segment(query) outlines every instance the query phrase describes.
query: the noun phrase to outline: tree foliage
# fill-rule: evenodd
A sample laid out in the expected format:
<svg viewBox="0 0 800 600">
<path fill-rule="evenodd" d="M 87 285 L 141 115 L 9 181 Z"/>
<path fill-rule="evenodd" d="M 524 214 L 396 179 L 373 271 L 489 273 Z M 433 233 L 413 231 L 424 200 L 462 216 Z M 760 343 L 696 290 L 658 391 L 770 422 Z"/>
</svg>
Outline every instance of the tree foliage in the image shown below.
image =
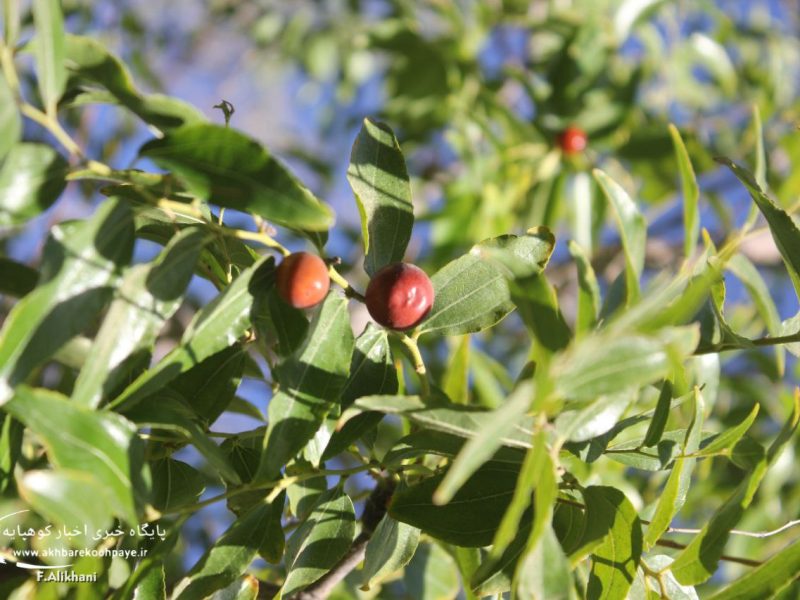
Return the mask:
<svg viewBox="0 0 800 600">
<path fill-rule="evenodd" d="M 46 567 L 63 564 L 42 552 L 49 547 L 96 551 L 70 561 L 70 571 L 98 576 L 87 598 L 482 598 L 788 598 L 797 589 L 798 545 L 789 521 L 800 495 L 794 460 L 800 416 L 800 390 L 794 387 L 800 316 L 783 319 L 800 289 L 800 234 L 795 219 L 800 181 L 785 163 L 800 164 L 800 138 L 785 118 L 798 112 L 775 73 L 755 69 L 769 48 L 797 62 L 789 36 L 729 19 L 715 6 L 707 10 L 717 29 L 695 31 L 659 48 L 659 27 L 675 18 L 674 8 L 660 2 L 575 2 L 575 9 L 529 9 L 526 3 L 386 3 L 389 12 L 377 21 L 357 2 L 311 24 L 302 22 L 303 9 L 268 9 L 249 33 L 305 67 L 307 79 L 331 81 L 344 99 L 364 82 L 357 64 L 385 62 L 381 79 L 388 96 L 379 116 L 361 119 L 345 169 L 354 200 L 337 214 L 321 193 L 238 124 L 228 106 L 222 125 L 181 99 L 141 91 L 125 63 L 96 39 L 64 31 L 80 10 L 55 0 L 34 0 L 28 16 L 15 0 L 4 0 L 0 88 L 0 225 L 7 250 L 48 218 L 40 261 L 0 257 L 3 322 L 0 336 L 0 485 L 6 565 L 15 572 L 0 584 L 8 597 L 84 597 L 86 583 L 46 583 L 27 578 L 21 551 L 32 548 Z M 430 273 L 436 298 L 428 317 L 411 332 L 390 331 L 363 321 L 363 283 L 384 265 L 411 259 Z M 317 252 L 330 264 L 331 290 L 320 305 L 306 312 L 285 304 L 275 291 L 275 269 L 291 247 Z M 77 120 L 95 104 L 115 107 L 118 122 L 138 118 L 149 132 L 131 169 L 85 143 Z M 702 123 L 671 125 L 669 111 L 649 100 L 667 73 L 677 81 L 672 97 Z M 714 126 L 713 107 L 732 115 L 741 95 L 756 103 L 745 119 L 707 144 L 702 128 Z M 227 523 L 183 566 L 187 534 L 205 513 Z M 59 220 L 50 207 L 74 193 L 76 181 L 92 205 L 80 218 Z M 569 124 L 587 131 L 590 147 L 577 157 L 561 151 L 557 135 Z M 508 42 L 519 34 L 530 47 L 493 69 L 489 47 Z M 658 237 L 658 208 L 673 203 L 681 225 L 673 240 Z M 724 192 L 748 200 L 733 211 L 705 178 L 723 174 L 738 186 Z M 259 382 L 267 398 L 243 398 L 241 381 Z M 765 265 L 752 251 L 752 239 L 762 240 L 775 260 Z M 217 428 L 231 414 L 250 425 L 234 432 Z M 342 210 L 359 217 L 351 232 Z"/>
</svg>

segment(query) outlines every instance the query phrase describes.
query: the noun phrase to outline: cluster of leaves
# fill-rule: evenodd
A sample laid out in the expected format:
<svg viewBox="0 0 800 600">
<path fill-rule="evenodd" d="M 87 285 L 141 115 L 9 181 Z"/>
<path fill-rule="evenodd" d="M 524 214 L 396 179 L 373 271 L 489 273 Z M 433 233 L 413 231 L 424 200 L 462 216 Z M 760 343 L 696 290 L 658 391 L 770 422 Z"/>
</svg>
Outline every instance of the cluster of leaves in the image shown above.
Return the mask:
<svg viewBox="0 0 800 600">
<path fill-rule="evenodd" d="M 754 174 L 725 161 L 753 198 L 754 208 L 747 222 L 718 245 L 700 231 L 698 186 L 690 155 L 677 128 L 667 129 L 683 186 L 685 238 L 681 268 L 646 281 L 647 222 L 625 189 L 599 168 L 590 177 L 618 228 L 623 266 L 610 285 L 601 287 L 592 260 L 595 245 L 568 244 L 578 274 L 575 318 L 567 320 L 547 269 L 557 240 L 546 226 L 488 237 L 454 259 L 452 239 L 436 246 L 448 259 L 432 258 L 435 302 L 427 319 L 413 332 L 396 333 L 371 325 L 354 334 L 349 313 L 361 296 L 334 265 L 330 275 L 338 285 L 310 315 L 283 304 L 274 290 L 275 257 L 289 252 L 276 238 L 301 239 L 324 255 L 334 213 L 255 140 L 231 128 L 209 123 L 195 108 L 171 98 L 140 92 L 122 62 L 90 38 L 66 34 L 58 1 L 34 0 L 35 38 L 20 46 L 17 3 L 4 2 L 0 123 L 5 134 L 0 151 L 0 224 L 20 228 L 58 199 L 69 179 L 89 182 L 104 194 L 89 217 L 51 227 L 38 270 L 6 258 L 0 259 L 0 292 L 17 298 L 0 331 L 0 488 L 8 505 L 34 511 L 10 516 L 27 527 L 87 525 L 90 532 L 151 521 L 168 532 L 166 539 L 73 537 L 67 542 L 80 549 L 105 544 L 149 553 L 135 564 L 109 557 L 84 557 L 73 568 L 101 574 L 100 597 L 252 598 L 266 589 L 287 597 L 358 596 L 357 585 L 383 597 L 483 597 L 511 592 L 517 598 L 697 598 L 695 587 L 710 582 L 729 546 L 729 539 L 791 445 L 800 415 L 800 394 L 781 394 L 762 405 L 743 395 L 744 413 L 732 426 L 720 426 L 721 353 L 734 350 L 772 360 L 779 373 L 799 340 L 797 318 L 781 322 L 765 281 L 739 249 L 763 216 L 796 289 L 800 292 L 800 233 L 786 208 L 764 193 L 766 165 L 759 157 Z M 348 175 L 362 223 L 364 270 L 369 274 L 405 256 L 414 225 L 411 184 L 398 142 L 388 125 L 366 119 L 353 148 Z M 59 123 L 61 111 L 96 103 L 119 105 L 158 132 L 138 153 L 165 171 L 118 170 L 88 157 Z M 211 504 L 226 502 L 236 519 L 185 574 L 166 571 L 186 519 Z M 787 590 L 797 576 L 800 546 L 795 542 L 748 570 L 717 597 L 761 598 Z M 687 545 L 664 537 L 690 498 L 702 495 L 710 464 L 735 471 L 736 484 L 712 495 L 706 519 Z M 168 352 L 155 354 L 156 343 L 180 307 L 195 276 L 211 282 L 218 294 L 196 311 Z M 726 272 L 745 283 L 770 337 L 757 337 L 726 314 Z M 242 377 L 268 382 L 274 387 L 267 413 L 236 395 Z M 511 323 L 522 364 L 492 359 L 492 339 Z M 233 435 L 211 429 L 226 411 L 252 416 L 262 425 Z M 68 153 L 69 162 L 50 144 L 22 141 L 22 115 L 45 129 Z M 35 55 L 39 106 L 16 71 L 24 54 Z M 157 243 L 161 249 L 154 261 L 132 264 L 137 239 Z M 55 595 L 64 590 L 22 578 L 3 585 Z M 233 210 L 253 216 L 251 229 L 229 226 Z M 175 458 L 187 446 L 203 457 L 198 465 Z M 208 485 L 225 488 L 218 496 L 200 498 Z M 375 486 L 353 485 L 359 474 L 369 474 Z M 448 360 L 436 359 L 450 339 L 455 342 Z M 519 214 L 508 210 L 505 231 L 512 230 Z M 756 428 L 760 405 L 771 414 Z M 259 556 L 266 565 L 245 574 Z M 778 345 L 770 358 L 757 349 Z M 355 507 L 367 495 L 360 518 Z"/>
</svg>

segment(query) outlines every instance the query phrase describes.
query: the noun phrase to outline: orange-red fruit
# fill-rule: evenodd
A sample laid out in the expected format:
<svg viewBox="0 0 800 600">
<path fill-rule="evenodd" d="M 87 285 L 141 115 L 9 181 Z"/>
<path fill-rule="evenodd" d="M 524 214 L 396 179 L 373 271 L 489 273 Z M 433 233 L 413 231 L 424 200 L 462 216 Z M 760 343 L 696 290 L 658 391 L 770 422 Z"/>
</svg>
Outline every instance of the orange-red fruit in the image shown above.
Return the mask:
<svg viewBox="0 0 800 600">
<path fill-rule="evenodd" d="M 365 296 L 367 309 L 374 320 L 385 327 L 397 330 L 409 329 L 419 324 L 428 315 L 434 300 L 434 291 L 431 281 L 424 271 L 414 265 L 405 263 L 394 263 L 381 268 L 372 278 L 367 288 Z"/>
<path fill-rule="evenodd" d="M 578 127 L 574 126 L 568 126 L 561 134 L 559 138 L 559 144 L 562 151 L 568 155 L 574 155 L 580 153 L 587 147 L 588 139 L 586 133 Z"/>
<path fill-rule="evenodd" d="M 278 293 L 283 300 L 295 308 L 302 309 L 309 308 L 316 305 L 324 299 L 330 287 L 330 281 L 326 264 L 319 256 L 305 252 L 299 252 L 288 255 L 281 263 L 276 270 L 276 280 Z"/>
</svg>

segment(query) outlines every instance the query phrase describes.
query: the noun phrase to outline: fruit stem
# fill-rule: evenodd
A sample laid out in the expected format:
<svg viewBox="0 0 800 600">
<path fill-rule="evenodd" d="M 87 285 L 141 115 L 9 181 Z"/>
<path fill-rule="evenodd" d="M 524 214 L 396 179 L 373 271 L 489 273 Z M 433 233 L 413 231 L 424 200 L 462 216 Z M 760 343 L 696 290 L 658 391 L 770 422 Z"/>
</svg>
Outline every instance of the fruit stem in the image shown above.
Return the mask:
<svg viewBox="0 0 800 600">
<path fill-rule="evenodd" d="M 353 288 L 347 280 L 337 271 L 333 265 L 330 265 L 328 270 L 330 279 L 340 286 L 344 291 L 346 296 L 355 299 L 360 302 L 364 303 L 365 299 L 363 295 Z"/>
<path fill-rule="evenodd" d="M 431 391 L 426 369 L 417 341 L 415 337 L 411 337 L 405 334 L 401 334 L 400 339 L 410 353 L 415 370 L 419 377 L 421 389 L 421 396 L 428 397 Z"/>
</svg>

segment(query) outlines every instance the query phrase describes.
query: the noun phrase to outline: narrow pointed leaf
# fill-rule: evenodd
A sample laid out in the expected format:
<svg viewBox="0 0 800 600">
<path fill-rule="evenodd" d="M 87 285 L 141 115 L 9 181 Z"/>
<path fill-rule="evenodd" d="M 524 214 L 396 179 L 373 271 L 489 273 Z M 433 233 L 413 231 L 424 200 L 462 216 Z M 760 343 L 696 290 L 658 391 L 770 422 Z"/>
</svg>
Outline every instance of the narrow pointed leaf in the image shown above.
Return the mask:
<svg viewBox="0 0 800 600">
<path fill-rule="evenodd" d="M 372 275 L 384 266 L 402 260 L 411 235 L 414 219 L 409 178 L 404 159 L 398 143 L 391 129 L 383 123 L 365 119 L 360 132 L 353 146 L 347 177 L 356 199 L 361 217 L 365 257 L 364 266 L 367 274 Z"/>
<path fill-rule="evenodd" d="M 800 295 L 800 230 L 790 215 L 777 205 L 771 199 L 760 187 L 751 173 L 726 158 L 718 158 L 719 162 L 727 166 L 744 185 L 758 208 L 765 217 L 776 245 L 785 263 L 796 292 Z"/>
<path fill-rule="evenodd" d="M 323 495 L 309 516 L 294 533 L 287 543 L 286 559 L 287 576 L 281 591 L 282 597 L 287 598 L 316 581 L 332 568 L 350 548 L 355 534 L 355 515 L 352 500 L 338 487 Z"/>
<path fill-rule="evenodd" d="M 676 458 L 669 477 L 659 497 L 654 514 L 651 518 L 644 539 L 645 547 L 650 549 L 670 526 L 673 518 L 680 510 L 685 502 L 691 480 L 692 473 L 696 459 L 683 456 Z M 687 430 L 685 439 L 682 448 L 682 455 L 690 455 L 697 451 L 701 440 L 704 411 L 704 403 L 699 390 L 695 388 L 694 401 L 694 416 L 692 422 Z"/>
<path fill-rule="evenodd" d="M 601 170 L 595 169 L 593 173 L 595 178 L 612 206 L 616 217 L 626 261 L 626 269 L 625 276 L 627 301 L 629 305 L 638 298 L 640 289 L 639 280 L 644 267 L 647 227 L 646 222 L 633 201 L 624 189 Z"/>
<path fill-rule="evenodd" d="M 700 225 L 698 205 L 699 197 L 699 189 L 694 171 L 688 152 L 678 129 L 670 123 L 669 130 L 674 146 L 676 158 L 681 179 L 683 198 L 684 242 L 684 256 L 688 258 L 693 256 L 700 230 Z"/>
<path fill-rule="evenodd" d="M 419 542 L 420 530 L 414 527 L 395 520 L 385 514 L 368 543 L 366 550 L 364 567 L 362 573 L 363 589 L 367 590 L 371 585 L 379 583 L 401 569 L 413 558 Z"/>
<path fill-rule="evenodd" d="M 246 570 L 257 555 L 260 547 L 267 536 L 274 532 L 266 526 L 271 517 L 272 509 L 270 504 L 262 503 L 252 508 L 249 512 L 234 522 L 229 528 L 192 568 L 186 576 L 177 585 L 172 596 L 173 600 L 192 600 L 196 598 L 207 598 L 214 592 L 226 587 L 238 579 Z"/>
<path fill-rule="evenodd" d="M 60 0 L 33 0 L 33 13 L 37 33 L 36 38 L 35 49 L 39 87 L 48 115 L 55 115 L 57 103 L 64 91 L 66 83 L 66 71 L 64 65 L 64 29 L 63 16 Z"/>
<path fill-rule="evenodd" d="M 311 440 L 338 398 L 347 380 L 354 347 L 354 340 L 345 298 L 335 293 L 330 293 L 311 324 L 309 333 L 303 346 L 276 368 L 275 375 L 280 383 L 280 388 L 269 403 L 269 425 L 264 441 L 264 451 L 257 478 L 273 479 L 282 467 Z"/>
</svg>

